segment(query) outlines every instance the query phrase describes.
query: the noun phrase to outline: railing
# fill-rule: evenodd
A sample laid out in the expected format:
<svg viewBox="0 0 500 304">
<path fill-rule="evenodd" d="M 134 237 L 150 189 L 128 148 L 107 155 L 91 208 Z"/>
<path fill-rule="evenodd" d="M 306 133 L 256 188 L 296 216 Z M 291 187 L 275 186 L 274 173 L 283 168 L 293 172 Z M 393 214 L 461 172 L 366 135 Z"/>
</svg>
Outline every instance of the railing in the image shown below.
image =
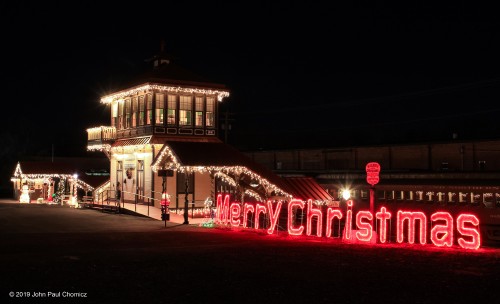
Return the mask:
<svg viewBox="0 0 500 304">
<path fill-rule="evenodd" d="M 192 201 L 188 201 L 188 214 L 189 216 L 189 213 L 191 218 L 200 217 L 207 217 L 211 215 L 210 207 L 209 209 L 205 205 L 205 200 L 190 200 Z M 185 211 L 185 205 L 184 196 L 178 197 L 180 196 L 176 197 L 176 201 L 179 201 L 179 197 L 182 200 L 182 203 L 183 207 L 170 208 L 170 211 L 177 214 L 183 214 Z M 212 206 L 212 210 L 213 208 L 215 206 Z"/>
<path fill-rule="evenodd" d="M 149 213 L 149 208 L 152 204 L 153 207 L 155 201 L 160 201 L 160 199 L 156 199 L 153 197 L 146 196 L 141 194 L 126 191 L 122 191 L 121 194 L 121 198 L 120 202 L 121 202 L 123 208 L 125 208 L 126 203 L 130 204 L 134 204 L 134 212 L 137 212 L 137 204 L 146 205 L 147 205 L 147 216 L 149 216 L 150 212 Z M 124 197 L 125 194 L 129 194 L 135 198 L 131 200 L 125 200 Z M 150 191 L 153 192 L 155 191 Z"/>
<path fill-rule="evenodd" d="M 191 218 L 195 218 L 195 215 L 199 217 L 201 212 L 205 217 L 206 216 L 210 216 L 210 209 L 207 209 L 205 205 L 205 200 L 188 200 L 188 205 L 189 213 Z M 170 212 L 178 214 L 183 214 L 185 208 L 184 203 L 185 205 L 185 198 L 183 194 L 175 197 L 175 207 L 172 206 L 173 199 L 171 198 L 170 206 L 169 208 Z M 161 198 L 162 193 L 157 191 L 151 191 L 152 195 L 157 194 Z M 159 200 L 158 198 L 153 200 Z M 209 213 L 207 214 L 205 215 L 205 213 Z"/>
<path fill-rule="evenodd" d="M 89 142 L 96 141 L 104 141 L 115 140 L 116 138 L 116 128 L 111 126 L 103 126 L 99 127 L 91 128 L 87 129 L 88 135 L 88 140 Z"/>
<path fill-rule="evenodd" d="M 161 192 L 153 191 L 149 191 L 151 196 L 125 191 L 120 191 L 118 196 L 118 190 L 104 189 L 98 195 L 98 200 L 92 204 L 92 207 L 101 209 L 103 211 L 115 211 L 119 213 L 121 212 L 121 208 L 126 209 L 130 208 L 125 204 L 133 204 L 133 211 L 137 213 L 137 205 L 147 205 L 146 215 L 150 217 L 150 206 L 160 205 L 161 201 Z M 188 215 L 190 218 L 203 217 L 210 217 L 215 211 L 214 205 L 211 210 L 205 206 L 205 200 L 188 200 Z M 176 201 L 181 203 L 182 208 L 178 206 L 173 208 L 171 203 L 169 211 L 178 214 L 184 214 L 185 210 L 185 198 L 182 194 L 174 198 Z M 127 195 L 134 198 L 125 200 L 124 197 Z M 160 198 L 154 198 L 155 194 Z"/>
<path fill-rule="evenodd" d="M 99 193 L 98 202 L 93 204 L 92 207 L 96 207 L 101 209 L 103 212 L 106 211 L 113 211 L 119 213 L 120 213 L 120 201 L 118 197 L 117 199 L 117 194 L 116 190 L 108 190 L 110 189 L 102 191 L 103 192 Z"/>
</svg>

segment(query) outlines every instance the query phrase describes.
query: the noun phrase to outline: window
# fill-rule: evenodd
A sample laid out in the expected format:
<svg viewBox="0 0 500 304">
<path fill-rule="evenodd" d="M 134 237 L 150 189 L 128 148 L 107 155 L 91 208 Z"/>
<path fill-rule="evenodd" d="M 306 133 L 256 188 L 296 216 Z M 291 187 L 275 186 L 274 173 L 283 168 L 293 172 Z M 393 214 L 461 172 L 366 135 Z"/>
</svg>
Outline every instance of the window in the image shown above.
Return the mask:
<svg viewBox="0 0 500 304">
<path fill-rule="evenodd" d="M 123 102 L 118 102 L 118 127 L 119 129 L 123 129 L 124 127 L 124 118 L 123 116 L 124 106 Z"/>
<path fill-rule="evenodd" d="M 448 202 L 452 203 L 455 202 L 456 193 L 452 192 L 448 192 Z"/>
<path fill-rule="evenodd" d="M 183 173 L 179 174 L 176 174 L 177 180 L 177 195 L 186 193 L 186 177 L 188 181 L 187 191 L 189 195 L 194 193 L 195 184 L 194 186 L 195 179 L 194 178 L 194 173 L 189 174 Z"/>
<path fill-rule="evenodd" d="M 467 193 L 463 192 L 459 192 L 458 202 L 461 203 L 466 203 L 467 201 Z"/>
<path fill-rule="evenodd" d="M 142 201 L 144 200 L 144 160 L 137 160 L 137 189 L 138 199 Z"/>
<path fill-rule="evenodd" d="M 215 102 L 215 98 L 211 97 L 207 97 L 206 100 L 206 114 L 205 112 L 206 118 L 206 126 L 209 127 L 214 127 L 214 118 Z"/>
<path fill-rule="evenodd" d="M 199 96 L 195 98 L 195 126 L 198 127 L 202 127 L 203 125 L 203 97 L 199 97 Z"/>
<path fill-rule="evenodd" d="M 123 180 L 123 165 L 122 161 L 118 161 L 117 163 L 116 172 L 116 178 L 117 176 L 116 184 L 116 189 L 118 190 L 122 190 L 122 186 L 124 186 L 119 182 Z"/>
<path fill-rule="evenodd" d="M 412 201 L 413 199 L 414 201 L 414 196 L 413 191 L 404 191 L 404 195 L 403 193 L 405 199 L 408 200 Z"/>
<path fill-rule="evenodd" d="M 151 125 L 153 120 L 153 111 L 152 100 L 153 102 L 152 94 L 147 94 L 146 109 L 146 123 L 147 125 Z"/>
<path fill-rule="evenodd" d="M 132 102 L 132 127 L 136 127 L 137 125 L 137 121 L 138 103 L 138 99 L 137 97 L 133 97 Z"/>
<path fill-rule="evenodd" d="M 378 199 L 383 200 L 387 199 L 386 198 L 386 194 L 384 190 L 378 190 L 375 192 L 377 192 L 376 194 Z"/>
<path fill-rule="evenodd" d="M 394 190 L 390 190 L 386 192 L 387 198 L 389 200 L 394 200 L 395 196 L 395 192 Z"/>
<path fill-rule="evenodd" d="M 443 192 L 437 192 L 437 198 L 438 202 L 444 202 L 445 200 L 445 193 Z"/>
<path fill-rule="evenodd" d="M 175 125 L 176 123 L 176 116 L 177 104 L 177 100 L 176 95 L 168 95 L 168 110 L 167 123 L 170 125 Z"/>
<path fill-rule="evenodd" d="M 361 195 L 361 199 L 367 199 L 368 197 L 368 191 L 364 190 L 361 190 L 360 195 Z"/>
<path fill-rule="evenodd" d="M 435 193 L 432 191 L 427 191 L 426 194 L 426 200 L 429 202 L 433 202 L 434 200 Z"/>
<path fill-rule="evenodd" d="M 398 200 L 404 200 L 405 196 L 404 198 L 404 191 L 398 191 L 400 190 L 396 191 L 395 192 L 395 199 Z"/>
<path fill-rule="evenodd" d="M 191 96 L 180 96 L 180 103 L 179 120 L 179 124 L 184 126 L 188 126 L 192 125 L 192 116 L 191 111 L 192 113 L 192 100 Z"/>
<path fill-rule="evenodd" d="M 118 113 L 118 102 L 116 102 L 112 104 L 111 111 L 111 126 L 118 128 L 118 124 L 117 126 L 118 120 L 117 121 Z"/>
<path fill-rule="evenodd" d="M 144 105 L 145 107 L 144 101 L 145 97 L 144 96 L 140 96 L 139 99 L 139 125 L 142 126 L 144 125 Z"/>
<path fill-rule="evenodd" d="M 423 191 L 419 191 L 421 190 L 415 192 L 416 196 L 416 201 L 423 201 Z"/>
<path fill-rule="evenodd" d="M 164 94 L 156 94 L 156 105 L 155 109 L 156 119 L 156 124 L 163 124 L 164 122 L 164 113 L 165 101 Z"/>
<path fill-rule="evenodd" d="M 125 128 L 130 128 L 131 126 L 131 99 L 127 99 L 125 102 Z"/>
</svg>

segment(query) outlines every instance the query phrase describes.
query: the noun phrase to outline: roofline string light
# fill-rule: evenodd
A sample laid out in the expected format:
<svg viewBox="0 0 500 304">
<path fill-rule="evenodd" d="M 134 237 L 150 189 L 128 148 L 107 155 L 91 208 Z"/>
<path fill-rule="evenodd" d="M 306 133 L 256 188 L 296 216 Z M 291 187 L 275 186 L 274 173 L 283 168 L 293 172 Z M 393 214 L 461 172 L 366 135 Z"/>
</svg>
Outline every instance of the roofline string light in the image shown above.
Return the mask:
<svg viewBox="0 0 500 304">
<path fill-rule="evenodd" d="M 237 184 L 235 180 L 226 174 L 222 172 L 216 172 L 214 175 L 214 177 L 218 177 L 219 178 L 224 182 L 228 183 L 229 185 L 234 187 L 238 185 Z"/>
<path fill-rule="evenodd" d="M 72 174 L 23 174 L 22 172 L 20 163 L 18 161 L 13 177 L 16 179 L 50 179 L 54 178 L 67 179 L 74 179 L 76 175 Z M 94 187 L 91 186 L 80 179 L 76 178 L 77 183 L 77 187 L 84 190 L 93 191 Z"/>
<path fill-rule="evenodd" d="M 56 178 L 70 180 L 75 179 L 74 175 L 72 174 L 22 174 L 20 175 L 16 175 L 15 178 L 20 179 L 27 179 L 31 180 L 36 179 L 49 179 Z M 84 190 L 93 191 L 94 189 L 95 188 L 91 186 L 80 179 L 76 179 L 76 183 L 79 188 Z"/>
<path fill-rule="evenodd" d="M 258 201 L 263 201 L 262 197 L 256 192 L 255 191 L 250 189 L 246 189 L 244 192 L 246 196 L 247 195 L 254 198 Z"/>
<path fill-rule="evenodd" d="M 207 89 L 193 88 L 188 88 L 176 86 L 170 86 L 155 84 L 149 84 L 141 86 L 128 90 L 113 94 L 108 95 L 101 98 L 101 103 L 109 104 L 113 102 L 124 98 L 128 96 L 136 94 L 140 92 L 156 90 L 161 91 L 173 92 L 178 93 L 192 93 L 210 95 L 217 95 L 218 102 L 221 102 L 224 97 L 229 97 L 229 92 L 227 91 Z"/>
<path fill-rule="evenodd" d="M 213 173 L 220 172 L 227 174 L 231 173 L 237 175 L 245 174 L 246 175 L 257 181 L 267 189 L 283 195 L 286 196 L 291 197 L 291 195 L 259 175 L 243 166 L 182 166 L 178 160 L 178 158 L 174 152 L 166 145 L 164 145 L 151 167 L 153 172 L 156 172 L 160 169 L 171 169 L 183 173 L 189 173 L 196 172 L 200 173 L 207 172 Z M 160 165 L 166 158 L 171 160 L 165 168 Z"/>
</svg>

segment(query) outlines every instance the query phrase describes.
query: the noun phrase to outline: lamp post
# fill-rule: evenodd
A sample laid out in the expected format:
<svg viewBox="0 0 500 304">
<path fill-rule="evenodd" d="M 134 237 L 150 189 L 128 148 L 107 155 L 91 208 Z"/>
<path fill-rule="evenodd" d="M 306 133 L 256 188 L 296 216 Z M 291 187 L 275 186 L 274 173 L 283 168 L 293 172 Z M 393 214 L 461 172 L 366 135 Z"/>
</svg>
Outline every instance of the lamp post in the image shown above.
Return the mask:
<svg viewBox="0 0 500 304">
<path fill-rule="evenodd" d="M 76 208 L 77 206 L 77 182 L 78 174 L 75 173 L 73 176 L 73 199 L 72 197 L 74 207 Z"/>
<path fill-rule="evenodd" d="M 343 239 L 347 240 L 351 239 L 352 223 L 351 215 L 350 217 L 349 214 L 352 213 L 352 207 L 353 203 L 350 199 L 350 190 L 346 189 L 345 189 L 343 190 L 342 191 L 342 196 L 346 203 L 346 215 L 347 213 L 346 219 L 344 224 L 344 228 Z"/>
<path fill-rule="evenodd" d="M 379 183 L 380 178 L 379 177 L 379 173 L 381 168 L 379 163 L 375 162 L 371 162 L 366 165 L 365 170 L 367 174 L 366 181 L 371 185 L 370 190 L 370 210 L 371 214 L 374 214 L 374 208 L 375 184 Z M 372 218 L 372 227 L 374 227 L 374 221 Z"/>
<path fill-rule="evenodd" d="M 188 215 L 188 201 L 189 183 L 189 173 L 186 169 L 185 174 L 185 193 L 184 212 L 184 220 L 183 224 L 189 224 Z"/>
</svg>

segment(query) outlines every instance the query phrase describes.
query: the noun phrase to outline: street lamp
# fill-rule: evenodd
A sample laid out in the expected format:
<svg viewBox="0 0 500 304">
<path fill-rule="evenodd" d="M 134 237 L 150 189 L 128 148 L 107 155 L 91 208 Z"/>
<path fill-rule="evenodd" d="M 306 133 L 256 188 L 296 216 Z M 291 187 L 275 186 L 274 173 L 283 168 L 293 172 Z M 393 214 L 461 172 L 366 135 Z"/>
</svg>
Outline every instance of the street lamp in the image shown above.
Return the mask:
<svg viewBox="0 0 500 304">
<path fill-rule="evenodd" d="M 350 196 L 350 190 L 346 189 L 342 190 L 342 196 L 346 201 L 349 200 Z"/>
<path fill-rule="evenodd" d="M 77 182 L 78 174 L 74 173 L 76 174 L 73 174 L 73 197 L 72 199 L 74 207 L 78 206 L 77 205 Z"/>
</svg>

